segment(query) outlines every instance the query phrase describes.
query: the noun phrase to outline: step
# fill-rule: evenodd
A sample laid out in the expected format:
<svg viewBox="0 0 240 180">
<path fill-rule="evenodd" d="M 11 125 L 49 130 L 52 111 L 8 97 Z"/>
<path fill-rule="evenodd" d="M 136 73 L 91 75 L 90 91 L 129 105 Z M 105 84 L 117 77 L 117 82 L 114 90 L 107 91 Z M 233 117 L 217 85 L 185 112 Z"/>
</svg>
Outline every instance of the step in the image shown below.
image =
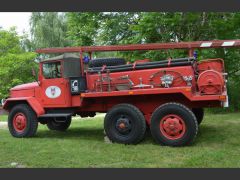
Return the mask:
<svg viewBox="0 0 240 180">
<path fill-rule="evenodd" d="M 47 118 L 56 117 L 67 117 L 72 116 L 72 113 L 52 113 L 48 114 L 44 114 L 38 117 L 45 117 L 43 118 L 49 117 Z"/>
</svg>

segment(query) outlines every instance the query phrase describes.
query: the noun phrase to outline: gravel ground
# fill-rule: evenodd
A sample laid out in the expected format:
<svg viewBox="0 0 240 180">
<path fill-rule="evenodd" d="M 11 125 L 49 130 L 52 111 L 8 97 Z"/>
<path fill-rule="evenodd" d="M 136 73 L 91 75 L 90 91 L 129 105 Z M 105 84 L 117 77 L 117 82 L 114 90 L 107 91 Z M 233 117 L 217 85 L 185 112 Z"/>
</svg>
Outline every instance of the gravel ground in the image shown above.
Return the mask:
<svg viewBox="0 0 240 180">
<path fill-rule="evenodd" d="M 7 122 L 0 122 L 0 129 L 3 129 L 7 128 Z"/>
</svg>

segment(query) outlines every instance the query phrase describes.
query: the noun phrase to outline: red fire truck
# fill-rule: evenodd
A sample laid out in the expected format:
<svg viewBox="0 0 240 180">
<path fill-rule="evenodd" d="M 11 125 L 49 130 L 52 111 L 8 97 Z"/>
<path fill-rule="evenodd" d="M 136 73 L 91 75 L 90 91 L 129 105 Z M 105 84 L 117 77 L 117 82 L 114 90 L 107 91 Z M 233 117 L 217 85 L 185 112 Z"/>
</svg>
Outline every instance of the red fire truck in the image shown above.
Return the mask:
<svg viewBox="0 0 240 180">
<path fill-rule="evenodd" d="M 106 113 L 104 120 L 104 129 L 109 139 L 113 142 L 127 144 L 135 144 L 141 141 L 145 135 L 146 128 L 150 128 L 151 133 L 156 142 L 162 145 L 175 146 L 182 146 L 190 144 L 197 135 L 198 129 L 204 115 L 204 107 L 228 107 L 228 100 L 226 84 L 226 73 L 224 69 L 224 61 L 219 58 L 213 59 L 197 60 L 194 54 L 194 49 L 213 48 L 226 48 L 240 46 L 240 40 L 215 40 L 213 41 L 181 42 L 177 43 L 163 43 L 107 46 L 90 46 L 40 49 L 36 52 L 46 54 L 57 53 L 61 53 L 62 55 L 42 60 L 39 64 L 39 72 L 37 82 L 19 85 L 10 89 L 10 97 L 4 101 L 3 108 L 9 112 L 8 123 L 10 133 L 15 137 L 31 137 L 35 135 L 38 127 L 38 123 L 45 124 L 51 130 L 65 131 L 70 125 L 72 116 L 89 117 L 94 117 L 97 112 L 102 113 Z M 140 60 L 135 60 L 134 63 L 128 63 L 122 58 L 104 58 L 92 59 L 92 53 L 110 51 L 145 51 L 162 50 L 164 49 L 185 49 L 188 53 L 185 58 L 169 58 L 165 60 L 146 59 Z M 84 54 L 88 54 L 89 60 L 84 58 Z"/>
</svg>

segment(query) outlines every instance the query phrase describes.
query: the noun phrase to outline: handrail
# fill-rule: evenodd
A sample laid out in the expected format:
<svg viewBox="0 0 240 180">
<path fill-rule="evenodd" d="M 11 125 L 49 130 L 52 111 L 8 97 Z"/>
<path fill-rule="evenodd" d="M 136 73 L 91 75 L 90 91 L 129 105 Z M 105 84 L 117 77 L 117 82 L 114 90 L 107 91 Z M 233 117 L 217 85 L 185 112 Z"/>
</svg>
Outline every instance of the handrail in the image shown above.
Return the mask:
<svg viewBox="0 0 240 180">
<path fill-rule="evenodd" d="M 235 39 L 237 40 L 221 40 L 203 41 L 183 42 L 160 43 L 140 44 L 119 45 L 101 46 L 87 46 L 71 47 L 53 48 L 49 48 L 39 49 L 35 51 L 38 53 L 43 53 L 47 54 L 52 53 L 61 53 L 74 52 L 78 52 L 82 53 L 84 52 L 88 53 L 104 51 L 126 51 L 147 50 L 151 50 L 172 49 L 187 49 L 192 52 L 190 53 L 192 54 L 194 49 L 218 48 L 222 48 L 239 47 L 240 45 L 240 39 Z"/>
</svg>

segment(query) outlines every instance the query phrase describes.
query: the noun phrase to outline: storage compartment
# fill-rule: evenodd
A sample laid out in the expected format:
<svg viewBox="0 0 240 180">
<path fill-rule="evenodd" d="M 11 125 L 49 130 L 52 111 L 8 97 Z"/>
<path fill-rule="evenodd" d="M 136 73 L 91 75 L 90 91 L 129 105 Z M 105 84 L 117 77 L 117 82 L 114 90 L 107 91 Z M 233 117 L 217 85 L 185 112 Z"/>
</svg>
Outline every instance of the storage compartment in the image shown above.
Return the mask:
<svg viewBox="0 0 240 180">
<path fill-rule="evenodd" d="M 69 81 L 70 85 L 69 88 L 70 86 L 70 91 L 72 95 L 79 95 L 81 93 L 86 91 L 86 78 L 85 76 L 81 76 L 79 77 L 69 77 Z"/>
<path fill-rule="evenodd" d="M 219 59 L 211 59 L 203 60 L 198 63 L 198 69 L 199 73 L 200 73 L 207 70 L 214 70 L 219 72 L 222 73 L 224 72 L 224 64 L 223 60 L 218 58 Z"/>
</svg>

